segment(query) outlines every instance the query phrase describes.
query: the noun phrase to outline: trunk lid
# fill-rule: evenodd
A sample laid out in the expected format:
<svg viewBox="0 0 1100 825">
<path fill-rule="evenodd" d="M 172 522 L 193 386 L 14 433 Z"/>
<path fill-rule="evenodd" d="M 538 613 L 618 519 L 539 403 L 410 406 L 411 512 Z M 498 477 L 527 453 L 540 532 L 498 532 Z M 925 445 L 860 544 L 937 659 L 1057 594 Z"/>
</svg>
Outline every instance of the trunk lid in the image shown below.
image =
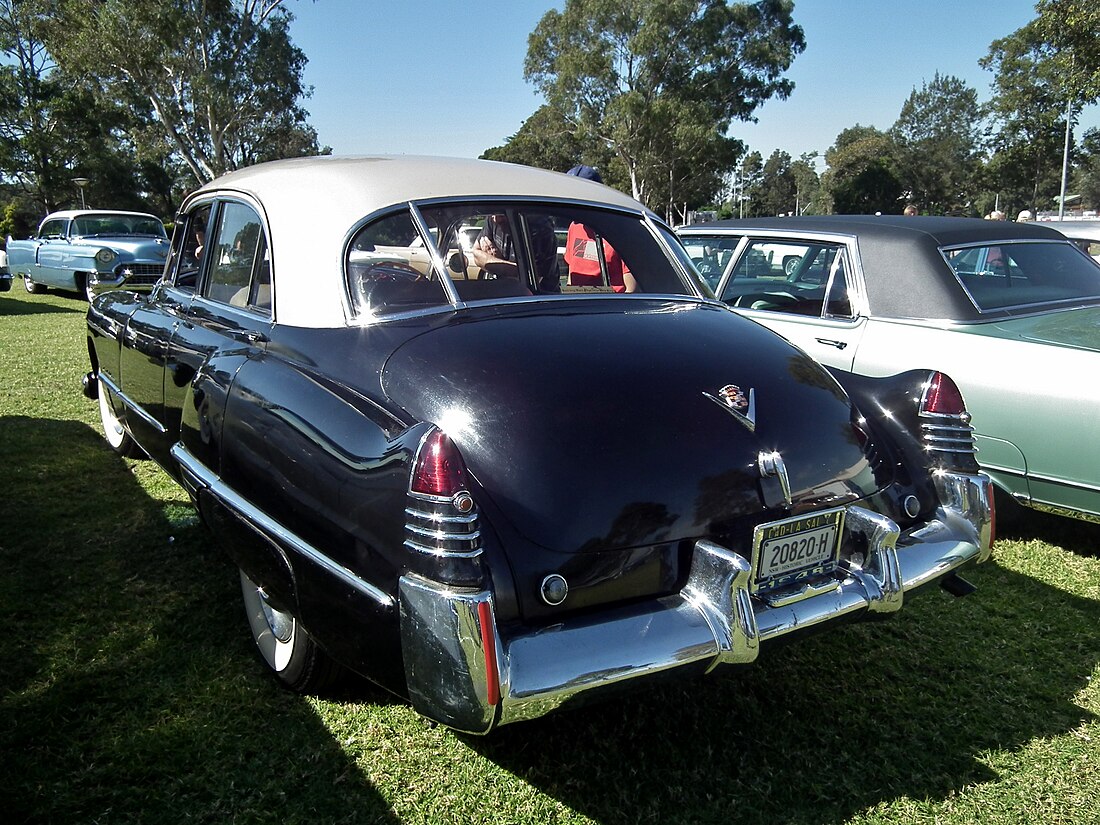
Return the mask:
<svg viewBox="0 0 1100 825">
<path fill-rule="evenodd" d="M 1100 351 L 1100 306 L 1089 306 L 1000 321 L 989 326 L 995 328 L 1000 336 L 1034 342 L 1094 351 Z"/>
<path fill-rule="evenodd" d="M 773 333 L 717 305 L 662 300 L 598 299 L 518 304 L 460 313 L 400 347 L 387 362 L 382 377 L 386 393 L 418 419 L 438 424 L 456 443 L 472 476 L 518 533 L 544 548 L 570 554 L 641 546 L 710 534 L 735 521 L 775 511 L 775 517 L 851 502 L 878 489 L 851 422 L 852 409 L 845 393 L 821 366 Z M 760 453 L 780 452 L 788 474 L 793 505 L 788 512 L 777 477 L 762 478 L 758 465 Z M 755 430 L 721 403 L 722 388 L 734 384 L 755 401 Z"/>
</svg>

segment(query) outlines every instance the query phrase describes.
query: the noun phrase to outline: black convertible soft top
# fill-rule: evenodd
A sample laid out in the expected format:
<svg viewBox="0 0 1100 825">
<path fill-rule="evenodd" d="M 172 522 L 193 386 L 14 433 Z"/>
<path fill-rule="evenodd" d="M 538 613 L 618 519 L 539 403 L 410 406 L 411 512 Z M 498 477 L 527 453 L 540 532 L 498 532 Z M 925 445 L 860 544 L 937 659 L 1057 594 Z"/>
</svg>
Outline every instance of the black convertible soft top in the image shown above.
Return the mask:
<svg viewBox="0 0 1100 825">
<path fill-rule="evenodd" d="M 967 321 L 1012 314 L 1011 310 L 979 313 L 967 297 L 940 251 L 941 247 L 1004 241 L 1048 241 L 1068 243 L 1064 235 L 1050 227 L 1034 222 L 1023 223 L 952 217 L 907 217 L 899 215 L 831 215 L 719 221 L 685 227 L 685 234 L 716 230 L 765 235 L 769 232 L 814 235 L 829 234 L 855 238 L 862 263 L 870 307 L 873 315 L 880 317 L 917 318 L 937 318 Z"/>
</svg>

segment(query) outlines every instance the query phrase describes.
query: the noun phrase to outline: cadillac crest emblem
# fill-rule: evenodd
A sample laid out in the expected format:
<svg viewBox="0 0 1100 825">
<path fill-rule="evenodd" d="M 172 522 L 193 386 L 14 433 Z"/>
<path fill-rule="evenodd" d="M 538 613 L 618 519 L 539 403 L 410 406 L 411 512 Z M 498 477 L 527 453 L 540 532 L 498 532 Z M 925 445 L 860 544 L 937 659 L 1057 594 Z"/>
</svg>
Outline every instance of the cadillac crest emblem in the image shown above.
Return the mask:
<svg viewBox="0 0 1100 825">
<path fill-rule="evenodd" d="M 754 389 L 750 388 L 747 394 L 738 386 L 734 384 L 727 384 L 719 389 L 716 394 L 703 391 L 703 395 L 713 401 L 731 414 L 751 432 L 755 432 L 755 394 Z"/>
</svg>

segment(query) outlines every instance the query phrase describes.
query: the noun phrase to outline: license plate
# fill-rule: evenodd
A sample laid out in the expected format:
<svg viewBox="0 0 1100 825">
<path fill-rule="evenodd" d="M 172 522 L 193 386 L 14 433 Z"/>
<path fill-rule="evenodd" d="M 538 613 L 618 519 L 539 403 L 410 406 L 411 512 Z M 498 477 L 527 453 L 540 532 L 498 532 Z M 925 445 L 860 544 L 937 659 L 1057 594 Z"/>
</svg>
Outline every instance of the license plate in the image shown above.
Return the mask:
<svg viewBox="0 0 1100 825">
<path fill-rule="evenodd" d="M 841 508 L 759 525 L 755 530 L 753 549 L 756 590 L 769 589 L 827 573 L 834 569 L 837 563 L 845 510 Z"/>
</svg>

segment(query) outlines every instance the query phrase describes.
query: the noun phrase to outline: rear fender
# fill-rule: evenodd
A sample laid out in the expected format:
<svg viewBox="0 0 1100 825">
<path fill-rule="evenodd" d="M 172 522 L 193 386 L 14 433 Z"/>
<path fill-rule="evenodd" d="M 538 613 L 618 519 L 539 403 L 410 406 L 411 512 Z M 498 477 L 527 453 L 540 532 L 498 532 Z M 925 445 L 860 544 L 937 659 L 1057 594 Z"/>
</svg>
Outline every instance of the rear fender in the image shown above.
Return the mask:
<svg viewBox="0 0 1100 825">
<path fill-rule="evenodd" d="M 179 440 L 193 457 L 216 475 L 221 476 L 222 436 L 226 407 L 233 382 L 239 369 L 249 358 L 249 353 L 244 350 L 217 355 L 207 359 L 195 372 L 189 384 L 182 407 Z"/>
<path fill-rule="evenodd" d="M 933 371 L 928 369 L 912 370 L 890 376 L 874 378 L 832 368 L 828 369 L 843 387 L 874 433 L 882 433 L 901 452 L 898 458 L 914 479 L 941 471 L 975 474 L 979 472 L 967 412 L 947 424 L 963 443 L 958 450 L 945 451 L 936 447 L 929 435 L 930 417 L 921 414 L 921 403 Z"/>
</svg>

